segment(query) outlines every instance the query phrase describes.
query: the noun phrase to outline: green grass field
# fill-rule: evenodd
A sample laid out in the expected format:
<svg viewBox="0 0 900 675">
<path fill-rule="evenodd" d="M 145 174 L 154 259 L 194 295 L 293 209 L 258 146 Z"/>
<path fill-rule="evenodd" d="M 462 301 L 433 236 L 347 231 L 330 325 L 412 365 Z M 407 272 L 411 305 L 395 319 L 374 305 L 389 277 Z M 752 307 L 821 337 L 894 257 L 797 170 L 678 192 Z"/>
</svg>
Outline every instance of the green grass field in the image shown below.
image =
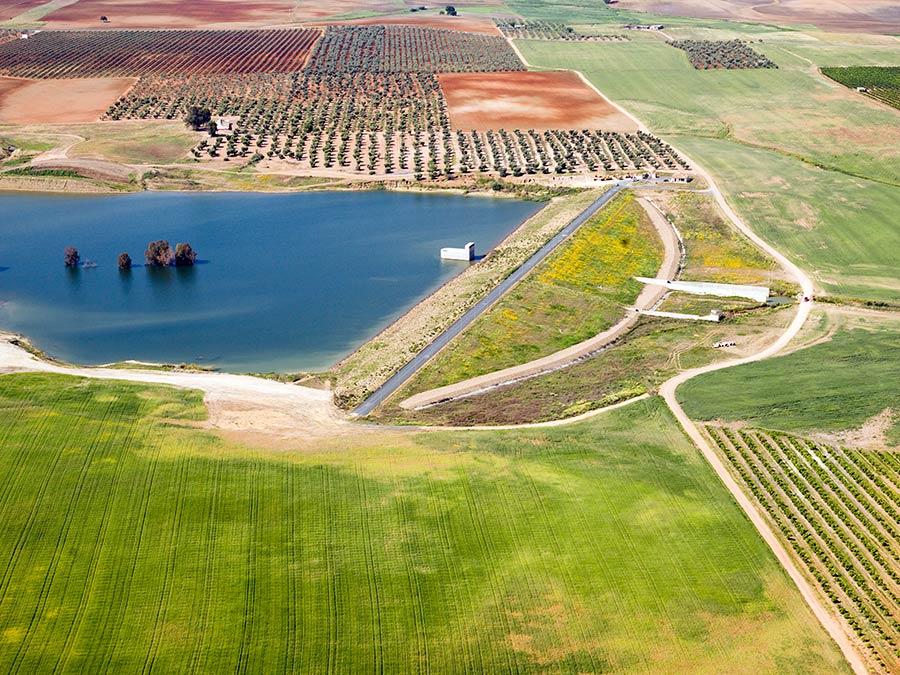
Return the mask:
<svg viewBox="0 0 900 675">
<path fill-rule="evenodd" d="M 900 230 L 895 225 L 900 206 L 900 188 L 812 167 L 798 160 L 766 150 L 749 148 L 731 141 L 677 136 L 673 141 L 693 156 L 700 158 L 717 179 L 730 202 L 757 232 L 810 272 L 818 285 L 831 294 L 900 303 Z"/>
<path fill-rule="evenodd" d="M 767 36 L 765 43 L 753 45 L 780 65 L 778 70 L 732 71 L 697 71 L 690 66 L 684 53 L 652 38 L 623 43 L 565 43 L 517 41 L 527 60 L 536 66 L 579 69 L 608 96 L 626 107 L 719 178 L 729 200 L 757 231 L 819 277 L 822 287 L 831 293 L 885 300 L 900 300 L 900 236 L 894 223 L 900 204 L 900 118 L 896 111 L 878 105 L 819 74 L 817 67 L 865 60 L 876 65 L 889 59 L 900 60 L 900 48 L 880 45 L 826 43 L 791 31 Z"/>
<path fill-rule="evenodd" d="M 844 673 L 848 670 L 754 530 L 658 401 L 646 401 L 578 426 L 555 430 L 367 436 L 367 444 L 347 439 L 297 451 L 244 449 L 192 426 L 203 416 L 199 393 L 47 375 L 6 375 L 0 383 L 0 671 L 11 674 L 76 673 L 638 673 Z"/>
<path fill-rule="evenodd" d="M 868 419 L 889 408 L 897 409 L 900 374 L 900 340 L 894 326 L 875 330 L 858 329 L 838 332 L 828 341 L 784 356 L 700 376 L 679 387 L 678 397 L 690 417 L 702 420 L 722 419 L 728 421 L 740 420 L 761 427 L 802 433 L 845 430 L 859 427 Z M 900 443 L 900 420 L 896 420 L 888 436 L 895 444 Z"/>
<path fill-rule="evenodd" d="M 642 285 L 634 279 L 634 275 L 655 277 L 663 258 L 663 245 L 646 211 L 629 193 L 615 199 L 580 228 L 576 233 L 422 370 L 415 379 L 412 391 L 423 391 L 523 363 L 553 353 L 591 337 L 617 322 L 639 295 Z"/>
</svg>

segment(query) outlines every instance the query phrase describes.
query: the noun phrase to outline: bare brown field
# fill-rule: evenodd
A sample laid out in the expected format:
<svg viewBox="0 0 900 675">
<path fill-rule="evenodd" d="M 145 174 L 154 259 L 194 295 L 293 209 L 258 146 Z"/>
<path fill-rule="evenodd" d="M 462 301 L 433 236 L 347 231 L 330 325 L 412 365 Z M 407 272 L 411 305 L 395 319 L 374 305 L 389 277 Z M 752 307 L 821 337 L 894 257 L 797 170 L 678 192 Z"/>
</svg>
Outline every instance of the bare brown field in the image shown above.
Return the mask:
<svg viewBox="0 0 900 675">
<path fill-rule="evenodd" d="M 18 124 L 95 123 L 109 107 L 135 83 L 135 78 L 77 79 L 53 80 L 32 80 L 0 77 L 0 123 Z"/>
<path fill-rule="evenodd" d="M 391 18 L 407 18 L 400 13 L 424 5 L 420 0 L 329 0 L 329 2 L 299 2 L 294 11 L 294 20 L 313 21 L 365 12 L 381 15 L 377 17 L 370 17 L 377 23 L 384 23 Z M 465 7 L 470 6 L 476 6 L 482 9 L 496 7 L 497 15 L 509 15 L 509 10 L 500 5 L 495 5 L 479 0 L 466 0 L 453 3 L 462 15 L 454 18 L 461 21 L 475 20 L 479 17 L 465 17 Z M 415 14 L 409 12 L 409 18 L 414 18 Z M 434 6 L 443 8 L 443 4 Z M 430 25 L 425 23 L 412 25 Z M 439 17 L 450 19 L 454 17 Z M 438 27 L 447 28 L 443 25 Z M 483 13 L 478 16 L 483 17 Z"/>
<path fill-rule="evenodd" d="M 244 2 L 237 0 L 196 0 L 190 3 L 179 0 L 80 0 L 74 4 L 58 9 L 45 17 L 48 29 L 104 29 L 234 27 L 249 26 L 281 25 L 293 20 L 293 10 L 295 3 L 291 0 L 272 0 Z M 100 16 L 108 16 L 108 22 L 101 22 Z"/>
<path fill-rule="evenodd" d="M 900 4 L 895 0 L 855 0 L 851 2 L 842 0 L 619 0 L 619 7 L 661 14 L 702 18 L 711 18 L 798 24 L 811 24 L 828 31 L 900 34 Z"/>
<path fill-rule="evenodd" d="M 28 10 L 44 4 L 47 0 L 0 0 L 0 21 L 5 21 L 11 19 Z"/>
<path fill-rule="evenodd" d="M 599 129 L 624 133 L 637 132 L 637 126 L 633 121 L 587 86 L 576 74 L 569 72 L 515 72 L 511 73 L 446 73 L 438 76 L 442 90 L 446 98 L 452 126 L 457 129 L 485 131 L 489 129 Z"/>
<path fill-rule="evenodd" d="M 454 30 L 494 35 L 502 35 L 492 19 L 480 16 L 459 16 L 455 17 L 433 13 L 411 13 L 403 15 L 397 15 L 340 21 L 324 21 L 310 23 L 314 25 L 400 25 L 418 26 L 448 30 Z"/>
</svg>

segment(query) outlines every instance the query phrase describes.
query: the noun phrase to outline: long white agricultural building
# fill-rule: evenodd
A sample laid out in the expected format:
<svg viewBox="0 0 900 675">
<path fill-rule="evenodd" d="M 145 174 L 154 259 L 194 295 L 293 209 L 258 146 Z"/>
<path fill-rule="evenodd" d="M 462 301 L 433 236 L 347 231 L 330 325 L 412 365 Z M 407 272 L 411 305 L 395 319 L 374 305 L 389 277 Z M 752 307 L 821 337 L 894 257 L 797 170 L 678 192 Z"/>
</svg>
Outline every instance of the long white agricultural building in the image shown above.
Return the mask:
<svg viewBox="0 0 900 675">
<path fill-rule="evenodd" d="M 680 291 L 693 294 L 723 297 L 736 297 L 747 298 L 760 303 L 766 302 L 769 296 L 769 288 L 754 286 L 704 282 L 671 281 L 662 279 L 634 277 L 644 284 L 660 286 L 673 291 Z"/>
</svg>

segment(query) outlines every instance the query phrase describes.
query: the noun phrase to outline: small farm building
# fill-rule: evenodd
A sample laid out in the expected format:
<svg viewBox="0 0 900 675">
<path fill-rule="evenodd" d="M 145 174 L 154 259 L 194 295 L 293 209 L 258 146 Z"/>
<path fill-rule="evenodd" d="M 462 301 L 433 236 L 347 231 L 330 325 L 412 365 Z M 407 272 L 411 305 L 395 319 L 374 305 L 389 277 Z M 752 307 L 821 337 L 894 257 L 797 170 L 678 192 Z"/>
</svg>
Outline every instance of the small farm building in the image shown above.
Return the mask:
<svg viewBox="0 0 900 675">
<path fill-rule="evenodd" d="M 474 242 L 469 242 L 462 248 L 442 248 L 440 253 L 441 259 L 467 261 L 473 261 L 475 258 Z"/>
</svg>

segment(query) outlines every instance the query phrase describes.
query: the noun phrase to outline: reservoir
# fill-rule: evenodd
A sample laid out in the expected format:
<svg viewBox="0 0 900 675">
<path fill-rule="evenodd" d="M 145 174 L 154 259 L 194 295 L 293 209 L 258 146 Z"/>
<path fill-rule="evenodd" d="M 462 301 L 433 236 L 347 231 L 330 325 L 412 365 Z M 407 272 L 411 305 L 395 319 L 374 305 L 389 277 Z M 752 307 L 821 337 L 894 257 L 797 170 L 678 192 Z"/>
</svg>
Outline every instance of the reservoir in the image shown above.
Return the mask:
<svg viewBox="0 0 900 675">
<path fill-rule="evenodd" d="M 346 355 L 467 266 L 465 262 L 440 261 L 440 248 L 475 241 L 480 256 L 541 208 L 541 204 L 507 199 L 385 192 L 293 193 L 147 193 L 99 196 L 0 193 L 0 330 L 22 333 L 50 355 L 70 362 L 90 365 L 131 359 L 171 363 L 195 363 L 237 372 L 323 370 Z M 199 256 L 195 267 L 150 268 L 142 265 L 148 242 L 159 239 L 190 243 Z M 64 267 L 64 248 L 76 246 L 82 260 L 97 264 L 73 269 Z M 117 269 L 117 256 L 128 251 L 135 265 L 129 272 Z"/>
</svg>

